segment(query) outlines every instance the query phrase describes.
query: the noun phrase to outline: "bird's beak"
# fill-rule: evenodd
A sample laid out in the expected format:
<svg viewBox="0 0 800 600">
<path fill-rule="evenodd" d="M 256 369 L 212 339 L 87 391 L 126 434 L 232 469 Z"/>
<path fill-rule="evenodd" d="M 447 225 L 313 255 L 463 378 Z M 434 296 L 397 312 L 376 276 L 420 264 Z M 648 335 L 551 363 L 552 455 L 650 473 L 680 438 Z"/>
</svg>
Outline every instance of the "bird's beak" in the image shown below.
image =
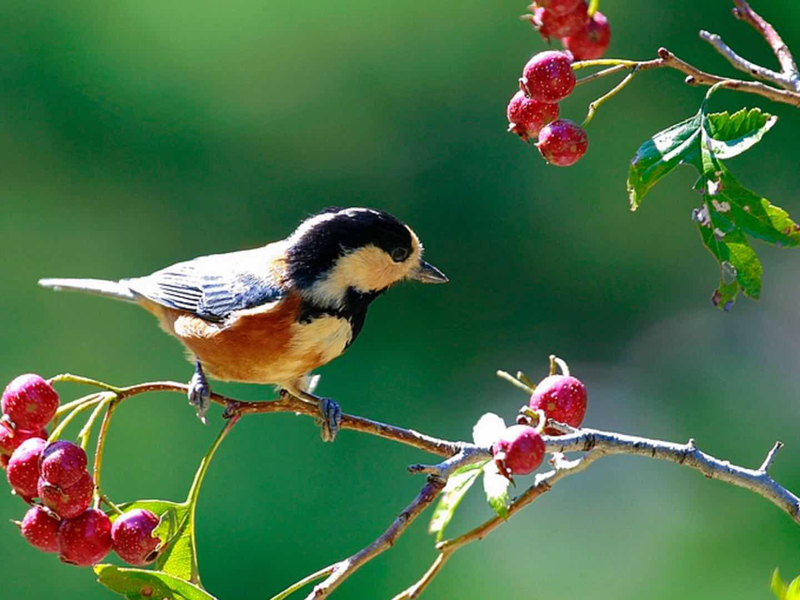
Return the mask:
<svg viewBox="0 0 800 600">
<path fill-rule="evenodd" d="M 423 283 L 433 283 L 437 284 L 442 283 L 446 283 L 449 281 L 445 274 L 435 267 L 423 260 L 420 260 L 419 266 L 410 273 L 409 278 Z"/>
</svg>

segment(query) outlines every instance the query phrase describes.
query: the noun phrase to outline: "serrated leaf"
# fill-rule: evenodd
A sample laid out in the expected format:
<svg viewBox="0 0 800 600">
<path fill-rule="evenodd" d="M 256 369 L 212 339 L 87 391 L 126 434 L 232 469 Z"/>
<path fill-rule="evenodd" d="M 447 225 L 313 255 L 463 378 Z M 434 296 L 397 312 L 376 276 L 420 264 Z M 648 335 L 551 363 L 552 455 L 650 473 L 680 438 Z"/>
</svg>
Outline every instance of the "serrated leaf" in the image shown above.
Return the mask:
<svg viewBox="0 0 800 600">
<path fill-rule="evenodd" d="M 162 540 L 162 550 L 154 564 L 156 569 L 184 580 L 199 583 L 199 572 L 195 548 L 194 531 L 191 515 L 190 505 L 186 503 L 178 503 L 161 500 L 142 500 L 118 506 L 124 512 L 134 509 L 142 509 L 149 510 L 161 518 L 160 522 L 153 534 Z M 108 515 L 114 520 L 117 515 Z"/>
<path fill-rule="evenodd" d="M 788 586 L 786 591 L 786 595 L 785 600 L 800 600 L 800 577 L 796 577 Z"/>
<path fill-rule="evenodd" d="M 475 482 L 482 471 L 485 462 L 468 465 L 457 470 L 449 477 L 434 511 L 428 529 L 429 533 L 436 534 L 437 542 L 441 540 L 445 529 L 450 522 L 458 506 L 466 493 Z"/>
<path fill-rule="evenodd" d="M 483 481 L 484 490 L 489 504 L 498 516 L 504 519 L 508 519 L 508 489 L 510 482 L 508 478 L 501 475 L 494 461 L 489 461 L 483 467 L 483 472 L 484 476 Z"/>
<path fill-rule="evenodd" d="M 99 582 L 113 591 L 131 600 L 150 600 L 155 599 L 186 600 L 216 600 L 216 598 L 197 586 L 191 583 L 163 572 L 129 568 L 122 568 L 108 564 L 100 564 L 93 567 Z"/>
<path fill-rule="evenodd" d="M 629 166 L 627 185 L 631 210 L 636 210 L 650 189 L 661 179 L 682 163 L 696 160 L 700 137 L 703 116 L 701 111 L 694 116 L 657 133 L 639 147 Z"/>
<path fill-rule="evenodd" d="M 500 416 L 492 413 L 483 414 L 473 428 L 473 440 L 476 445 L 483 447 L 491 447 L 500 437 L 507 427 L 504 421 Z"/>
<path fill-rule="evenodd" d="M 708 147 L 718 159 L 727 159 L 741 154 L 760 141 L 764 134 L 772 128 L 777 121 L 777 117 L 768 113 L 764 113 L 758 108 L 747 109 L 743 108 L 731 115 L 727 112 L 707 114 L 705 122 L 709 136 L 707 140 Z"/>
<path fill-rule="evenodd" d="M 779 570 L 776 568 L 773 572 L 771 577 L 770 588 L 771 590 L 778 600 L 785 600 L 787 586 L 782 580 L 779 573 Z"/>
</svg>

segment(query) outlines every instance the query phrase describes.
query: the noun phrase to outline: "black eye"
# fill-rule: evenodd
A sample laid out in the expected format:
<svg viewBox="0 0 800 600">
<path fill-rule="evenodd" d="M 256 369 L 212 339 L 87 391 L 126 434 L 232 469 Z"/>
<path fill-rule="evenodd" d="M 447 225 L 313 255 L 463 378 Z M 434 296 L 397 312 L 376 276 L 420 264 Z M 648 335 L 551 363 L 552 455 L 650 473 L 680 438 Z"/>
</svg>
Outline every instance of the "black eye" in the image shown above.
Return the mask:
<svg viewBox="0 0 800 600">
<path fill-rule="evenodd" d="M 398 247 L 393 249 L 391 253 L 391 258 L 396 262 L 401 262 L 408 258 L 409 254 L 409 250 L 404 247 Z"/>
</svg>

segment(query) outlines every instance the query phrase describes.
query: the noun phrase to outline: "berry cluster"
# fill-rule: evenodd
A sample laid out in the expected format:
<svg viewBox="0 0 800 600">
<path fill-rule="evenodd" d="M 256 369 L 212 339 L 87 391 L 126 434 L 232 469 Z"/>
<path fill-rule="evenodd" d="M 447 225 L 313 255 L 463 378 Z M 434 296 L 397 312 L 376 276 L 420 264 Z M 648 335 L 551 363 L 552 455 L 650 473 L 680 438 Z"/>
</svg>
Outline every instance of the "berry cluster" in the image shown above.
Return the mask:
<svg viewBox="0 0 800 600">
<path fill-rule="evenodd" d="M 574 427 L 579 427 L 583 420 L 587 405 L 587 395 L 584 385 L 577 379 L 568 375 L 557 375 L 553 374 L 542 380 L 536 387 L 530 398 L 528 406 L 521 411 L 517 424 L 507 428 L 492 448 L 494 459 L 500 473 L 509 478 L 513 475 L 526 475 L 537 469 L 543 461 L 545 453 L 545 444 L 540 433 L 553 436 L 563 435 L 558 429 L 545 426 L 549 419 Z M 530 415 L 537 415 L 538 422 L 534 428 Z"/>
<path fill-rule="evenodd" d="M 573 57 L 568 53 L 553 51 L 545 51 L 537 54 L 528 61 L 519 80 L 520 91 L 513 96 L 507 108 L 509 131 L 517 134 L 525 141 L 538 136 L 537 148 L 548 163 L 558 166 L 570 166 L 579 160 L 587 150 L 588 138 L 584 130 L 572 121 L 557 118 L 559 114 L 558 102 L 568 96 L 575 89 L 576 79 L 571 65 Z"/>
<path fill-rule="evenodd" d="M 3 415 L 0 428 L 0 450 L 8 482 L 15 493 L 31 506 L 19 525 L 23 537 L 33 546 L 45 552 L 58 553 L 62 562 L 82 566 L 94 565 L 101 561 L 113 548 L 122 559 L 131 564 L 141 566 L 155 560 L 160 540 L 152 535 L 160 519 L 148 510 L 132 510 L 117 517 L 113 524 L 104 511 L 89 507 L 96 496 L 94 479 L 87 469 L 87 457 L 83 448 L 69 441 L 61 440 L 48 443 L 45 426 L 54 418 L 59 405 L 59 397 L 50 383 L 37 375 L 28 374 L 17 377 L 6 388 L 2 396 Z M 41 505 L 33 503 L 36 498 L 40 499 Z"/>
<path fill-rule="evenodd" d="M 610 44 L 611 31 L 607 18 L 597 10 L 592 16 L 588 14 L 588 6 L 585 0 L 538 0 L 528 8 L 533 12 L 528 18 L 546 41 L 554 37 L 561 38 L 562 45 L 571 52 L 575 60 L 590 60 L 602 57 Z"/>
</svg>

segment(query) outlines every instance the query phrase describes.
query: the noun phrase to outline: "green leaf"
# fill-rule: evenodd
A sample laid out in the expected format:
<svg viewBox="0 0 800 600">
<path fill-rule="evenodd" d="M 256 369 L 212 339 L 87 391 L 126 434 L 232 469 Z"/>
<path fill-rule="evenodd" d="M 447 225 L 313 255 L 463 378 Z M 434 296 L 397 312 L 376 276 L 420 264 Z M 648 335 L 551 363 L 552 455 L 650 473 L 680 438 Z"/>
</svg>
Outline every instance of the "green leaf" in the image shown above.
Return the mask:
<svg viewBox="0 0 800 600">
<path fill-rule="evenodd" d="M 494 461 L 489 461 L 483 467 L 484 478 L 483 481 L 484 490 L 489 504 L 498 516 L 504 519 L 508 519 L 508 489 L 510 482 L 508 478 L 501 475 Z"/>
<path fill-rule="evenodd" d="M 429 533 L 436 534 L 437 542 L 441 540 L 445 529 L 450 522 L 458 506 L 466 493 L 475 482 L 487 461 L 466 466 L 455 471 L 448 479 L 435 509 L 428 528 Z"/>
<path fill-rule="evenodd" d="M 636 210 L 649 190 L 661 179 L 682 163 L 696 160 L 704 114 L 700 111 L 695 115 L 656 134 L 639 147 L 630 164 L 628 173 L 627 184 L 631 210 Z"/>
<path fill-rule="evenodd" d="M 758 108 L 753 108 L 748 110 L 743 108 L 731 115 L 727 112 L 707 114 L 706 119 L 706 126 L 709 137 L 707 141 L 709 148 L 718 159 L 727 159 L 741 154 L 760 141 L 764 134 L 772 128 L 777 121 L 777 117 L 768 113 L 764 113 Z"/>
<path fill-rule="evenodd" d="M 108 564 L 100 564 L 93 567 L 99 582 L 113 591 L 131 600 L 147 600 L 158 599 L 181 600 L 216 600 L 214 596 L 210 595 L 199 587 L 191 583 L 163 572 L 129 568 L 122 568 Z"/>
<path fill-rule="evenodd" d="M 779 574 L 779 570 L 776 568 L 773 572 L 771 578 L 770 586 L 771 590 L 778 600 L 785 600 L 786 598 L 787 585 L 783 582 Z"/>
<path fill-rule="evenodd" d="M 195 547 L 194 530 L 191 515 L 191 508 L 189 502 L 179 503 L 161 500 L 142 500 L 118 506 L 124 512 L 134 509 L 146 509 L 160 517 L 161 520 L 153 535 L 162 539 L 162 550 L 154 565 L 156 569 L 184 580 L 199 583 L 199 572 Z M 117 515 L 110 515 L 113 521 Z"/>
</svg>

